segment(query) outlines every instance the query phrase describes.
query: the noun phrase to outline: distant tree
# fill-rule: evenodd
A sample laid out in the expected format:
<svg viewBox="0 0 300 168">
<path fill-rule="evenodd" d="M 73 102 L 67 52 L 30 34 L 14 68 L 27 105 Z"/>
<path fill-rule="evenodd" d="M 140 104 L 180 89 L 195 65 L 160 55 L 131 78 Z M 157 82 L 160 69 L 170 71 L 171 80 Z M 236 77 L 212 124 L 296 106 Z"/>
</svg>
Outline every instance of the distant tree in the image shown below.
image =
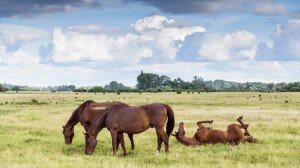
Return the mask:
<svg viewBox="0 0 300 168">
<path fill-rule="evenodd" d="M 69 88 L 68 86 L 69 90 L 74 91 L 76 87 L 74 86 L 76 85 L 69 85 Z"/>
<path fill-rule="evenodd" d="M 16 92 L 20 91 L 20 86 L 13 86 L 11 89 L 11 91 L 16 91 Z"/>
<path fill-rule="evenodd" d="M 163 75 L 159 77 L 159 84 L 160 88 L 162 86 L 168 86 L 168 84 L 171 80 L 170 77 Z"/>
<path fill-rule="evenodd" d="M 106 91 L 103 87 L 99 86 L 95 86 L 93 87 L 88 91 L 91 92 L 105 92 Z"/>
<path fill-rule="evenodd" d="M 197 90 L 203 90 L 205 87 L 205 80 L 204 82 L 203 78 L 195 76 L 194 75 L 194 80 L 192 82 L 192 88 L 190 89 Z"/>
<path fill-rule="evenodd" d="M 114 91 L 117 91 L 126 89 L 126 87 L 121 83 L 116 82 L 118 81 L 112 81 L 107 85 L 105 86 L 105 90 L 106 89 Z"/>
<path fill-rule="evenodd" d="M 75 92 L 85 92 L 89 91 L 85 88 L 81 87 L 82 88 L 78 88 L 73 91 Z"/>
<path fill-rule="evenodd" d="M 273 83 L 269 83 L 267 84 L 268 90 L 268 91 L 273 92 L 274 90 L 275 84 Z"/>
<path fill-rule="evenodd" d="M 292 82 L 294 83 L 290 83 L 288 84 L 284 87 L 286 91 L 300 91 L 300 82 Z"/>
<path fill-rule="evenodd" d="M 159 76 L 159 75 L 151 73 L 144 73 L 142 70 L 140 74 L 140 75 L 137 76 L 137 85 L 136 85 L 138 89 L 143 90 L 145 90 L 151 88 L 155 88 L 163 85 L 162 84 L 160 77 Z"/>
<path fill-rule="evenodd" d="M 6 89 L 1 83 L 0 85 L 0 92 L 5 92 L 6 90 Z"/>
</svg>

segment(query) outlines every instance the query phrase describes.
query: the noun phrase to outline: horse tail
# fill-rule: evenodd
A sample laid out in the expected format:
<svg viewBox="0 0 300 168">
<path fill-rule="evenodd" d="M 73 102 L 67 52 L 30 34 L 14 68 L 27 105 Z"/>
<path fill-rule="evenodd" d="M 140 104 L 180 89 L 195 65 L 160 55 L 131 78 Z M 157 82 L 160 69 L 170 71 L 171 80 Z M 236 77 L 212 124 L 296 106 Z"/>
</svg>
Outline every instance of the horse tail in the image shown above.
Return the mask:
<svg viewBox="0 0 300 168">
<path fill-rule="evenodd" d="M 166 132 L 169 137 L 172 132 L 174 128 L 175 122 L 174 114 L 172 108 L 168 105 L 164 104 L 164 105 L 167 110 L 167 115 L 168 119 L 166 128 Z"/>
</svg>

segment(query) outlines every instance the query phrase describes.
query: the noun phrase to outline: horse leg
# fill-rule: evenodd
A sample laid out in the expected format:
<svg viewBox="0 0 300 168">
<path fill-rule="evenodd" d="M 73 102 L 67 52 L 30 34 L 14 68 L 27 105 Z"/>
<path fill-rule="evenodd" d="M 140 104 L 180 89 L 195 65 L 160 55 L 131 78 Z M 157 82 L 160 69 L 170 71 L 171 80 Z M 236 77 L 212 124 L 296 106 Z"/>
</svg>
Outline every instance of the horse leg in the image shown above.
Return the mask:
<svg viewBox="0 0 300 168">
<path fill-rule="evenodd" d="M 117 131 L 115 131 L 111 129 L 110 131 L 112 140 L 113 154 L 113 156 L 116 156 L 117 154 L 117 152 L 118 148 L 117 150 L 118 142 L 118 135 Z"/>
<path fill-rule="evenodd" d="M 118 152 L 120 142 L 119 135 L 117 135 L 117 147 L 116 148 Z"/>
<path fill-rule="evenodd" d="M 160 150 L 162 142 L 163 140 L 165 147 L 165 153 L 168 154 L 169 150 L 169 142 L 168 144 L 169 138 L 165 132 L 163 128 L 156 128 L 157 136 L 160 137 L 160 145 L 157 147 L 160 149 L 158 149 L 160 153 Z"/>
<path fill-rule="evenodd" d="M 125 145 L 123 132 L 119 132 L 118 135 L 118 139 L 121 144 L 121 145 L 123 149 L 123 155 L 127 155 L 127 153 Z"/>
<path fill-rule="evenodd" d="M 157 145 L 158 143 L 157 150 L 157 154 L 159 154 L 161 149 L 162 143 L 163 142 L 161 137 L 158 136 L 158 133 L 157 135 Z"/>
<path fill-rule="evenodd" d="M 135 148 L 133 137 L 133 134 L 128 134 L 128 136 L 131 142 L 131 149 L 134 150 Z"/>
<path fill-rule="evenodd" d="M 159 155 L 161 148 L 161 146 L 163 141 L 161 136 L 160 135 L 160 134 L 156 128 L 157 138 L 157 152 Z"/>
<path fill-rule="evenodd" d="M 244 135 L 246 136 L 250 136 L 250 133 L 248 131 L 249 124 L 244 124 L 242 120 L 243 118 L 243 116 L 240 116 L 237 120 L 241 125 L 242 127 L 245 131 Z"/>
<path fill-rule="evenodd" d="M 198 121 L 197 124 L 207 123 L 212 124 L 213 122 L 213 120 L 206 120 L 204 121 Z"/>
<path fill-rule="evenodd" d="M 239 116 L 241 117 L 238 117 L 237 121 L 241 124 L 244 129 L 247 129 L 249 125 L 248 124 L 244 124 L 242 120 L 243 118 L 243 116 Z"/>
</svg>

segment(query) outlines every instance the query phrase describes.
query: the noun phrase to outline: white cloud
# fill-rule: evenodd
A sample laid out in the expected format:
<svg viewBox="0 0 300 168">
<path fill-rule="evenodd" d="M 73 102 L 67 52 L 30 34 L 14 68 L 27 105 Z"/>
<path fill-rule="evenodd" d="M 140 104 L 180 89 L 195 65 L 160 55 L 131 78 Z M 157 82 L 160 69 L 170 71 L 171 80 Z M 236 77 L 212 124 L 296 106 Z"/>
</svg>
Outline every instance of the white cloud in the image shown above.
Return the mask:
<svg viewBox="0 0 300 168">
<path fill-rule="evenodd" d="M 19 49 L 22 42 L 23 43 L 24 43 L 32 41 L 42 37 L 45 37 L 47 34 L 48 33 L 42 30 L 30 27 L 17 25 L 7 24 L 0 24 L 0 38 L 2 39 L 4 46 L 5 44 L 7 48 L 6 49 L 11 51 L 15 51 Z"/>
<path fill-rule="evenodd" d="M 285 5 L 276 3 L 266 2 L 262 2 L 264 3 L 258 3 L 256 7 L 254 12 L 258 14 L 277 15 L 282 14 L 286 12 L 286 8 Z"/>
<path fill-rule="evenodd" d="M 39 57 L 37 56 L 33 56 L 30 54 L 26 52 L 21 49 L 16 50 L 18 51 L 10 52 L 6 52 L 6 46 L 4 45 L 2 40 L 0 38 L 0 65 L 17 66 L 27 66 L 35 64 L 38 64 L 39 60 Z"/>
<path fill-rule="evenodd" d="M 272 60 L 293 61 L 299 61 L 300 59 L 300 19 L 290 19 L 286 25 L 277 25 L 275 30 L 272 36 L 271 37 L 274 43 L 274 44 L 271 48 L 269 47 L 264 43 L 259 43 L 257 53 L 255 58 L 258 60 Z"/>
<path fill-rule="evenodd" d="M 244 30 L 238 31 L 231 33 L 222 34 L 212 33 L 198 34 L 194 34 L 187 38 L 187 39 L 180 50 L 176 58 L 180 60 L 191 61 L 226 61 L 247 60 L 253 58 L 255 54 L 255 50 L 254 48 L 256 37 L 254 34 Z"/>
<path fill-rule="evenodd" d="M 146 29 L 153 29 L 160 30 L 164 29 L 166 25 L 169 25 L 176 22 L 172 19 L 167 19 L 166 17 L 158 15 L 154 15 L 154 16 L 144 18 L 139 20 L 134 24 L 131 25 L 132 28 L 133 26 L 136 31 L 142 31 Z"/>
<path fill-rule="evenodd" d="M 104 34 L 86 34 L 71 30 L 65 31 L 60 28 L 55 28 L 53 32 L 53 42 L 54 46 L 53 55 L 50 59 L 55 62 L 65 63 L 70 62 L 85 61 L 89 62 L 98 61 L 110 61 L 113 59 L 110 53 L 112 49 L 112 44 L 114 40 L 106 35 Z"/>
<path fill-rule="evenodd" d="M 147 17 L 136 22 L 135 25 L 137 33 L 128 33 L 124 35 L 112 36 L 108 33 L 103 33 L 99 32 L 99 26 L 92 25 L 90 26 L 86 26 L 70 27 L 65 29 L 59 28 L 55 28 L 53 32 L 53 51 L 50 51 L 54 54 L 50 58 L 51 61 L 60 63 L 81 62 L 94 62 L 107 63 L 121 65 L 133 65 L 143 61 L 175 61 L 176 53 L 180 47 L 178 44 L 185 40 L 185 37 L 197 32 L 205 32 L 204 28 L 199 26 L 179 27 L 175 25 L 172 19 L 169 20 L 163 16 Z"/>
</svg>

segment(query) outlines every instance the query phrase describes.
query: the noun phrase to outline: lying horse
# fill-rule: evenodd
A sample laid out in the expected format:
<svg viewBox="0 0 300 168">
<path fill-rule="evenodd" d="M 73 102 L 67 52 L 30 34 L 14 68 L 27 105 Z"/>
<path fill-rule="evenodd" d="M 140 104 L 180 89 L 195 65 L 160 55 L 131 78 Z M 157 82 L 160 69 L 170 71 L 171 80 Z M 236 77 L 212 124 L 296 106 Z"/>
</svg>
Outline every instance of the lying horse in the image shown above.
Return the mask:
<svg viewBox="0 0 300 168">
<path fill-rule="evenodd" d="M 74 127 L 79 121 L 83 126 L 86 132 L 88 130 L 94 118 L 99 114 L 109 107 L 116 104 L 118 104 L 121 102 L 108 102 L 98 103 L 94 101 L 90 100 L 88 100 L 80 105 L 73 113 L 68 121 L 64 127 L 63 125 L 63 132 L 66 144 L 71 144 L 74 136 Z M 132 134 L 128 134 L 128 136 L 131 142 L 131 149 L 135 148 Z"/>
<path fill-rule="evenodd" d="M 151 127 L 154 127 L 156 130 L 158 146 L 157 147 L 158 152 L 160 152 L 162 142 L 164 142 L 165 148 L 165 152 L 168 153 L 169 149 L 169 136 L 173 130 L 174 126 L 174 114 L 172 109 L 167 105 L 159 103 L 154 103 L 156 104 L 151 104 L 139 106 L 129 106 L 126 104 L 117 104 L 112 106 L 96 116 L 86 134 L 86 142 L 85 153 L 91 155 L 94 151 L 97 144 L 96 138 L 98 134 L 104 127 L 108 128 L 111 134 L 113 150 L 113 155 L 116 156 L 119 144 L 121 143 L 123 150 L 125 156 L 127 154 L 123 137 L 123 133 L 134 134 L 138 134 L 145 131 Z M 166 133 L 164 130 L 164 126 L 167 119 Z"/>
<path fill-rule="evenodd" d="M 241 142 L 246 141 L 251 143 L 255 143 L 256 139 L 252 137 L 248 131 L 249 124 L 244 124 L 242 121 L 243 117 L 242 116 L 237 119 L 237 120 L 240 124 L 229 124 L 226 131 L 224 131 L 213 129 L 209 130 L 201 124 L 206 123 L 213 123 L 213 120 L 209 121 L 201 121 L 197 122 L 198 127 L 197 131 L 193 137 L 192 138 L 188 138 L 183 135 L 185 135 L 184 128 L 184 124 L 182 123 L 181 122 L 178 130 L 175 134 L 174 136 L 176 136 L 177 140 L 183 144 L 188 146 L 193 145 L 199 145 L 213 143 L 227 143 L 236 145 L 240 143 Z M 242 132 L 241 129 L 245 129 L 245 133 Z"/>
</svg>

